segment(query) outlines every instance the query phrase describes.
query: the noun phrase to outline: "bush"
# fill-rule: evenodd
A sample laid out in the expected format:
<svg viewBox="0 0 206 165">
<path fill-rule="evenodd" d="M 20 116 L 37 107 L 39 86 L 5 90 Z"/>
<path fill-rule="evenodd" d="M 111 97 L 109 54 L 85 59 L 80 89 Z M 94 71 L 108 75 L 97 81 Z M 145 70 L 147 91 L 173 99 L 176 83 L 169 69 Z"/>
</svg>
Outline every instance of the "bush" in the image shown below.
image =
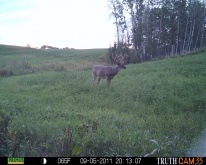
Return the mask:
<svg viewBox="0 0 206 165">
<path fill-rule="evenodd" d="M 1 77 L 5 76 L 9 76 L 13 75 L 13 72 L 8 70 L 2 69 L 0 71 L 0 76 L 3 76 Z"/>
</svg>

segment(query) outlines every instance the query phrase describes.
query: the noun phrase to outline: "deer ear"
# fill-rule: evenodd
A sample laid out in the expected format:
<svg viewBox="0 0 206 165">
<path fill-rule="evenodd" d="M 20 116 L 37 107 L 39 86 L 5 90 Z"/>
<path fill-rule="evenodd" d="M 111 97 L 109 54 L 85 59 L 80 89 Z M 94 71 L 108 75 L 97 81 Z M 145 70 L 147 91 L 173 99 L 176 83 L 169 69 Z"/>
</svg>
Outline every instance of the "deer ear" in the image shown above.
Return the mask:
<svg viewBox="0 0 206 165">
<path fill-rule="evenodd" d="M 116 63 L 119 67 L 121 64 L 120 62 L 116 62 Z"/>
</svg>

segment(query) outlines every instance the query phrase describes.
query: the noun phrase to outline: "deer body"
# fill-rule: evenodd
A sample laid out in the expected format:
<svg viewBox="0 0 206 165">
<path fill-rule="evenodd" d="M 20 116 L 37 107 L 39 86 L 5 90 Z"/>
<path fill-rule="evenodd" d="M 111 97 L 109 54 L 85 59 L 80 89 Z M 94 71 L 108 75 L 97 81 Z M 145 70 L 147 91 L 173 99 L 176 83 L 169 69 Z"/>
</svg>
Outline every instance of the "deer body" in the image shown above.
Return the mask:
<svg viewBox="0 0 206 165">
<path fill-rule="evenodd" d="M 126 67 L 121 63 L 117 63 L 117 66 L 110 66 L 98 65 L 94 65 L 92 69 L 93 81 L 93 86 L 94 84 L 94 83 L 97 77 L 98 77 L 98 81 L 97 83 L 98 85 L 101 79 L 102 78 L 106 78 L 108 86 L 110 84 L 111 78 L 112 80 L 114 76 L 118 73 L 120 69 L 126 69 Z"/>
</svg>

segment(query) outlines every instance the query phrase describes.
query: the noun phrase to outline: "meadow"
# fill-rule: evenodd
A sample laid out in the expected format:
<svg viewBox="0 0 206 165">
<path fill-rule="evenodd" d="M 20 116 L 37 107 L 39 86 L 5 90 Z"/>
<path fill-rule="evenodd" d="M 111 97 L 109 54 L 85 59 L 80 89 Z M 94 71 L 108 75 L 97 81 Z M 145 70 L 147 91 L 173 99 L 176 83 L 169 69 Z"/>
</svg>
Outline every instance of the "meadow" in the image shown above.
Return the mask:
<svg viewBox="0 0 206 165">
<path fill-rule="evenodd" d="M 92 82 L 91 69 L 93 64 L 101 63 L 108 64 L 105 56 L 107 49 L 75 50 L 47 50 L 17 47 L 13 46 L 0 45 L 0 156 L 168 156 L 172 157 L 177 156 L 189 156 L 193 146 L 200 137 L 206 125 L 206 103 L 205 99 L 206 89 L 206 52 L 193 55 L 181 56 L 159 60 L 136 64 L 129 64 L 125 70 L 121 70 L 113 79 L 108 88 L 105 80 L 102 80 L 99 85 L 92 86 Z"/>
</svg>

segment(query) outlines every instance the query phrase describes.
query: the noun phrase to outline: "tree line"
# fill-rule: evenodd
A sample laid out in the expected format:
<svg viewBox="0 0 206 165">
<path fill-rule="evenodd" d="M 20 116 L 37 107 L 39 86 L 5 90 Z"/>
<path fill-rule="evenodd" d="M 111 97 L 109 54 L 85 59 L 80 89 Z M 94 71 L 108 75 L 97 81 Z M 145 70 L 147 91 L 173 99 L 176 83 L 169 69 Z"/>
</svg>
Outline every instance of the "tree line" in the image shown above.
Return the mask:
<svg viewBox="0 0 206 165">
<path fill-rule="evenodd" d="M 111 59 L 118 54 L 129 54 L 129 62 L 132 63 L 145 61 L 153 58 L 157 58 L 167 56 L 172 56 L 177 54 L 181 54 L 189 52 L 205 46 L 206 42 L 206 32 L 205 28 L 206 18 L 205 0 L 108 0 L 109 5 L 116 29 L 116 40 L 114 46 L 109 48 L 108 54 Z"/>
</svg>

